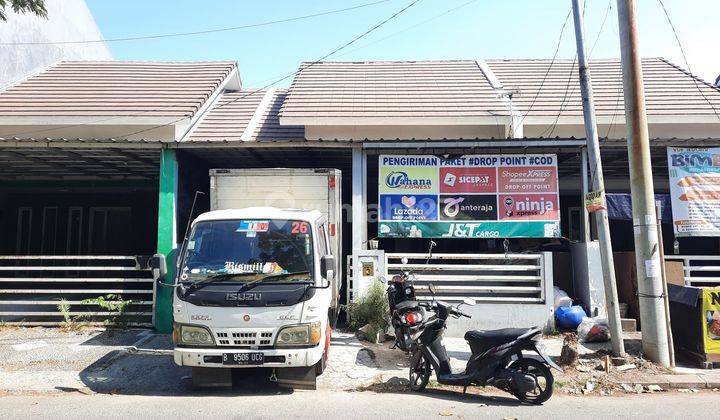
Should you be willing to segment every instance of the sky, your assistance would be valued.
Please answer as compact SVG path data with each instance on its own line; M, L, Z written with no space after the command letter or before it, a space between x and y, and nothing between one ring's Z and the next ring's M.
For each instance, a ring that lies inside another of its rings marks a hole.
M345 61L504 58L552 58L564 23L571 8L571 0L421 0L405 12L362 39L327 59ZM389 0L378 4L340 13L266 26L219 33L169 38L107 43L116 60L234 60L238 62L244 88L261 87L295 71L300 62L317 60L382 21L409 4L412 0ZM240 0L126 0L122 1L86 0L105 39L193 31L250 24L288 18L369 3L374 0L268 0L262 1ZM717 23L717 0L663 0L672 18L692 72L712 83L720 73L720 27ZM646 57L664 57L683 68L687 66L658 0L637 0L641 54ZM616 58L620 56L616 0L586 0L585 33L588 51L592 48L591 58ZM570 15L557 53L560 58L575 57L573 21ZM286 86L292 81L289 77L274 86Z

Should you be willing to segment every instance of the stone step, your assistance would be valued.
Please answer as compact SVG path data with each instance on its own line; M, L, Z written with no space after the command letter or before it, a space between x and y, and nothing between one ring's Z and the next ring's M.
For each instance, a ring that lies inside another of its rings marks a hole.
M635 319L631 318L621 318L621 327L623 332L636 332L637 330L637 324Z

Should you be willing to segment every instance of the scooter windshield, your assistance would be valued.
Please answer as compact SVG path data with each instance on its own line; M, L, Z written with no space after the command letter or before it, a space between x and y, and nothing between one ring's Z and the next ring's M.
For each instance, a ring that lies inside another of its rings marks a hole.
M301 280L305 281L313 279L313 255L312 230L308 221L244 219L242 220L223 220L198 222L193 228L186 245L182 261L179 281L184 282L193 282L202 281L215 276L222 276L224 282L249 282L271 277L280 282Z

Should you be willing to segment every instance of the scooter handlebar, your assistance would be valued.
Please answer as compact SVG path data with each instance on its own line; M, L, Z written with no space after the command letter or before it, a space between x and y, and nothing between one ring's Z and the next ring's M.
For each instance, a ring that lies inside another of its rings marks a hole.
M458 317L463 316L461 317L471 318L471 316L467 314L466 314L455 307L453 307L450 309L450 313Z

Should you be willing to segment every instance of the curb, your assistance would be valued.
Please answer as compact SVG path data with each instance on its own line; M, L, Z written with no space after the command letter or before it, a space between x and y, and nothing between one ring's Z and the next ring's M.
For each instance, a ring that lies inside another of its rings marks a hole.
M623 384L642 385L657 385L663 388L670 389L681 389L690 388L709 389L720 388L720 374L704 375L682 374L680 375L659 375L653 379L646 379L634 381L618 381L615 383L619 385Z

